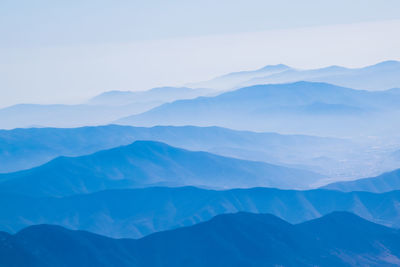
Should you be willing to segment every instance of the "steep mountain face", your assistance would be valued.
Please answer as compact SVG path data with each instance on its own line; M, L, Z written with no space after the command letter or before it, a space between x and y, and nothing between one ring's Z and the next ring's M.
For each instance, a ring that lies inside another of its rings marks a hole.
M329 184L323 187L324 188L334 190L338 190L347 192L352 191L365 191L379 193L391 191L396 190L400 190L400 169L394 171L385 173L381 175L374 177L370 178L358 179L353 181L337 182Z
M5 235L0 242L0 264L8 266L20 266L27 263L31 266L171 266L339 266L394 266L400 264L400 236L399 231L366 221L350 213L336 212L322 218L298 225L292 225L272 215L243 213L231 214L218 216L207 222L184 228L154 234L138 240L124 239L112 239L85 232L67 230L57 226L45 225L33 226L23 230L15 235Z
M364 134L374 131L381 131L393 128L393 124L388 124L381 120L385 115L396 121L400 120L396 117L400 111L397 104L400 100L400 96L395 96L389 92L373 92L350 89L323 83L297 82L289 84L261 85L243 88L213 97L201 97L196 99L178 101L160 106L144 113L127 117L116 121L116 123L147 126L156 125L185 125L189 124L201 126L214 125L236 129L248 129L258 131L269 131L274 129L280 132L302 133L320 135L344 135ZM370 125L383 126L379 130ZM366 128L366 120L369 124Z
M90 155L78 157L60 157L41 166L28 170L0 175L0 191L37 196L63 196L80 193L89 193L107 189L140 187L152 185L167 185L171 186L184 185L192 185L219 188L247 187L262 186L284 188L306 188L324 177L312 172L278 166L262 162L248 161L219 156L205 152L194 152L169 146L163 143L151 141L137 141L130 145L102 151Z
M16 232L30 225L46 223L60 225L71 229L91 231L95 233L118 238L128 237L135 238L161 231L183 226L188 226L208 220L216 215L241 211L257 213L271 213L291 223L299 223L325 215L334 211L349 211L374 222L398 228L400 227L400 213L398 206L400 199L400 191L395 191L382 194L377 194L365 192L351 192L347 193L320 189L307 191L280 190L267 188L237 189L222 191L209 190L190 187L174 188L156 187L150 188L119 190L110 190L96 193L59 198L35 198L5 193L0 194L0 202L8 205L0 205L0 231Z
M157 88L153 88L149 90L145 91L140 91L136 92L132 91L111 91L103 93L90 99L87 104L95 105L114 106L120 106L135 103L156 103L160 104L180 99L191 99L199 96L203 96L215 93L215 91L211 89L195 89L184 87L161 87Z
M10 172L34 167L45 163L59 156L79 156L93 153L98 151L132 143L138 140L151 140L163 142L186 149L207 151L221 155L245 159L278 163L305 165L315 162L314 158L323 156L339 158L347 158L340 152L347 152L351 146L355 151L357 147L348 140L299 135L284 135L273 133L260 133L244 131L237 131L216 127L200 127L186 126L182 127L162 126L148 128L112 125L105 126L72 128L39 128L4 130L0 130L0 172Z

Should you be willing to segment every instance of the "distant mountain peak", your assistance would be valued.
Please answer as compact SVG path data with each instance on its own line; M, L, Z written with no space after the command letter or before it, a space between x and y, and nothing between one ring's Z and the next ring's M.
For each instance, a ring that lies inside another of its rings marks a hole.
M102 190L111 189L132 188L153 185L161 185L176 186L189 185L213 188L223 188L264 186L273 187L294 188L306 187L324 177L312 172L260 162L237 159L200 151L192 151L167 145L159 141L134 141L129 145L103 150L87 155L75 157L59 157L43 165L23 171L13 173L3 174L0 178L5 180L0 183L0 192L6 191L34 196L65 196L80 193L96 192Z
M319 70L332 71L344 71L349 69L342 66L335 65L331 65L331 66L326 67Z
M385 61L372 65L368 67L365 68L377 68L375 67L384 68L391 68L395 67L396 68L400 67L400 61L392 60L389 60Z
M125 95L129 95L135 92L131 91L127 91L129 90L124 91L120 90L110 90L112 91L107 91L103 92L98 95L92 98L94 99L106 96L116 96Z
M269 69L269 71L280 70L290 69L291 67L288 66L284 64L278 64L274 65L267 65L259 69L260 70L268 71Z

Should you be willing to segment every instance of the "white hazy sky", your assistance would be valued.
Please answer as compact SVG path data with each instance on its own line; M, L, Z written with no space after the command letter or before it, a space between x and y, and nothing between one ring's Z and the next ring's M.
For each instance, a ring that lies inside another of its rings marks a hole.
M208 1L151 0L147 1L97 0L63 1L50 0L0 0L0 107L21 103L75 103L106 90L142 90L157 86L170 85L180 85L190 82L204 80L227 72L258 68L264 65L282 63L301 68L308 68L335 65L354 67L372 64L388 59L400 60L400 0L325 0L284 0L278 1L258 0L236 1L232 0Z

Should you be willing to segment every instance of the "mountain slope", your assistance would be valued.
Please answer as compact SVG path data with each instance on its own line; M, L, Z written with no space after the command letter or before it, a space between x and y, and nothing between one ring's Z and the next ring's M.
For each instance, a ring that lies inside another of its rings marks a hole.
M322 218L299 225L292 225L272 215L243 213L231 214L218 216L207 222L184 228L154 234L139 240L123 239L111 239L85 232L71 231L57 226L43 225L29 227L12 236L5 236L0 242L0 264L10 266L18 266L22 263L29 263L29 266L178 266L358 266L394 266L400 262L400 236L399 231L366 221L352 214L340 212L335 212Z
M245 131L237 131L216 127L197 127L187 126L183 127L161 126L148 128L112 125L105 126L73 128L39 128L4 130L0 130L0 172L10 172L34 167L42 164L59 156L79 156L123 145L127 145L138 140L151 140L163 142L186 149L206 151L226 156L231 156L239 158L277 163L282 162L289 164L300 164L306 162L315 162L312 158L324 156L346 158L340 151L347 152L349 147L356 148L348 140L299 135L284 135L273 133L260 133Z
M382 194L377 194L366 192L352 192L348 193L318 189L306 191L282 190L267 188L237 189L222 191L209 190L190 187L174 188L156 187L150 188L115 190L110 190L91 194L77 195L59 198L36 198L4 193L0 194L0 203L9 203L0 207L0 231L16 232L28 226L35 224L54 224L78 230L85 230L112 237L141 237L158 231L167 230L183 226L189 226L199 222L205 221L216 215L241 211L257 213L271 213L291 223L297 223L320 217L334 211L346 211L354 213L366 219L385 225L400 228L400 211L397 206L400 201L400 191L395 191Z
M59 156L80 156L90 154L102 150L129 144L138 140L152 140L166 143L173 146L191 150L204 151L224 156L256 161L261 161L278 165L304 169L324 174L336 180L351 178L371 177L398 167L398 159L392 155L396 149L394 145L392 150L377 146L375 142L368 141L364 143L347 139L322 137L302 135L290 135L262 132L238 131L217 127L172 126L138 127L114 125L72 128L36 128L5 130L0 130L0 173L18 171L39 166ZM377 148L371 151L372 146Z
M394 171L385 173L376 177L359 179L353 181L337 182L329 184L323 187L324 188L334 190L338 190L347 192L352 191L364 191L380 193L385 192L396 190L400 190L400 169Z
M189 99L210 94L215 93L213 90L207 89L193 89L185 87L161 87L157 88L153 88L149 90L145 91L140 91L136 92L130 91L113 91L105 92L90 99L87 104L95 105L114 106L118 106L125 105L133 103L160 103L170 102L179 99Z
M398 121L399 108L397 104L400 100L400 95L394 95L389 92L373 92L350 89L323 83L301 82L287 84L259 85L243 88L213 97L202 97L191 100L184 100L162 105L144 113L127 117L115 122L121 124L149 126L154 125L190 125L206 126L213 125L237 129L248 129L258 131L269 131L273 129L280 132L301 133L320 135L366 134L362 132L382 131L389 127L393 128L393 124L388 124L381 120L383 116L390 116L394 121ZM367 119L369 123L367 128Z
M179 185L192 185L219 188L246 187L262 186L284 188L308 188L324 176L311 172L283 167L262 162L248 161L219 156L205 152L194 152L169 146L163 143L151 141L137 141L130 145L102 151L90 155L78 157L60 157L41 166L28 170L0 175L0 191L40 196L64 196L79 193L88 193L107 189L140 187L159 184L174 186Z

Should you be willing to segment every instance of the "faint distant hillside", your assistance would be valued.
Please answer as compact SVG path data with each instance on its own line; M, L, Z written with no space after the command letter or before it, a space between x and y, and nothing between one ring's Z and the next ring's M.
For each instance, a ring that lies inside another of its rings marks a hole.
M115 91L107 92L93 98L86 103L74 105L50 104L52 105L28 104L20 104L0 109L0 129L8 129L26 127L37 125L48 127L72 127L107 124L119 118L130 115L141 113L164 103L179 99L191 99L201 95L207 95L212 94L213 90L167 87L162 87L140 92L125 92Z
M396 134L400 124L400 95L394 94L392 90L375 92L346 88L324 83L308 82L297 82L286 84L257 85L243 88L212 97L201 97L190 100L181 100L162 105L143 113L126 117L116 121L115 123L142 126L167 125L186 125L209 126L213 125L235 129L244 129L256 131L275 131L279 132L328 136L355 136L379 134L390 135Z
M400 87L400 62L396 61L386 61L374 65L360 68L346 68L338 66L333 66L317 69L304 70L292 68L285 65L266 66L266 67L258 70L238 72L232 73L215 78L209 81L202 82L190 85L194 87L202 87L222 89L230 89L262 84L290 83L300 81L325 82L340 86L348 87L356 89L373 90L383 90Z
M189 99L197 97L215 93L215 90L209 89L193 89L185 87L158 87L160 88L155 88L145 91L113 91L105 92L99 95L94 97L87 102L87 104L97 105L114 106L118 106L127 105L133 103L154 103L159 104L173 101L179 99Z
M223 90L231 89L236 87L240 84L254 78L266 76L283 72L293 69L283 64L278 65L268 65L262 68L252 71L247 71L235 72L220 76L208 81L201 82L188 84L188 86L196 87L197 88L201 87L218 89Z

